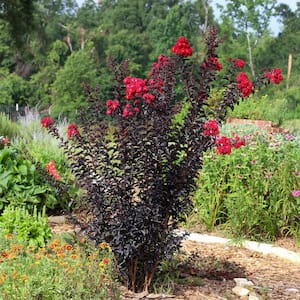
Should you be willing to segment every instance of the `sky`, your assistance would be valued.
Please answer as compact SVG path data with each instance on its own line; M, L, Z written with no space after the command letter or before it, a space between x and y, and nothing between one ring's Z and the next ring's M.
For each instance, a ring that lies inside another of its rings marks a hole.
M276 35L280 32L281 28L281 24L275 19L277 18L271 18L270 26L271 28L271 32L275 35ZM277 0L278 4L283 3L289 5L290 7L293 11L296 10L296 4L297 0ZM214 9L214 13L217 18L219 17L218 11L215 4L217 3L223 5L224 5L225 1L223 0L211 0L210 2ZM85 0L76 0L79 5L81 5L84 1ZM95 1L96 3L96 0Z

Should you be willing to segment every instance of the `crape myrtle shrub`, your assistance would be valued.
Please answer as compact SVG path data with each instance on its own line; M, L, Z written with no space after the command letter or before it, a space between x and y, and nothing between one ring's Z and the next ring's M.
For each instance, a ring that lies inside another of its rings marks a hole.
M195 180L202 165L203 153L215 145L217 139L218 153L226 153L226 142L218 138L219 126L226 116L228 108L232 109L240 100L254 92L254 87L270 83L282 75L273 72L263 73L253 84L244 72L240 72L245 63L238 59L230 59L231 67L224 78L224 92L222 100L210 107L209 100L210 91L222 66L218 60L216 51L221 41L217 36L216 28L212 27L206 39L207 49L206 55L201 59L192 55L193 50L185 37L180 37L172 49L171 57L159 56L158 61L154 63L148 79L130 77L127 73L127 62L117 65L111 58L110 62L115 78L112 97L103 107L101 99L97 99L97 90L92 90L87 84L83 85L87 93L88 109L81 111L79 128L76 124L71 124L68 128L69 141L64 141L59 137L53 121L50 117L44 119L42 124L55 136L60 138L78 183L86 191L80 202L90 209L92 219L86 224L82 224L90 238L97 243L108 242L113 250L119 270L130 289L134 291L143 290L147 291L159 262L168 257L177 249L182 238L173 232L191 211L193 206L189 195L195 190ZM102 117L105 112L108 118Z

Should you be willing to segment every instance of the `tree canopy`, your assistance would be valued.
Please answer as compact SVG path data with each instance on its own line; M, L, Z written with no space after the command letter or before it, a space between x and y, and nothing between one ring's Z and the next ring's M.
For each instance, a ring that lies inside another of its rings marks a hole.
M277 3L277 0L227 0L221 10L221 19L215 19L213 9L208 0L183 1L165 0L105 0L99 1L85 0L80 8L75 0L28 0L24 1L14 0L0 0L0 72L5 79L1 83L4 88L0 103L11 103L15 102L30 105L61 107L60 113L70 116L71 111L78 109L84 96L82 83L85 79L93 86L99 85L103 101L108 100L111 84L107 62L111 55L117 62L129 60L129 70L133 76L147 76L152 64L160 54L169 54L170 48L180 36L186 36L194 46L194 55L201 55L202 51L201 37L206 29L213 24L217 25L219 31L228 41L220 50L220 56L227 58L238 57L247 61L247 66L254 76L262 64L268 67L280 66L286 73L289 53L293 55L293 70L291 80L292 85L299 81L299 61L300 1L295 12L286 5ZM279 35L274 37L270 30L270 16L275 16L282 25Z

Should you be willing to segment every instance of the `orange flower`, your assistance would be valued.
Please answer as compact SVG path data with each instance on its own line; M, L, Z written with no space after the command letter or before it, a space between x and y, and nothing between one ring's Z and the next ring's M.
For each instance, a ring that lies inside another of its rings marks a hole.
M63 247L63 249L68 250L66 251L71 251L73 249L72 245L68 244L64 244Z
M12 239L13 238L13 234L11 233L7 234L5 236L6 239Z
M7 275L4 273L2 273L0 277L0 284L4 283L6 281Z
M110 259L106 257L104 258L103 258L102 262L105 266L106 265L110 262Z

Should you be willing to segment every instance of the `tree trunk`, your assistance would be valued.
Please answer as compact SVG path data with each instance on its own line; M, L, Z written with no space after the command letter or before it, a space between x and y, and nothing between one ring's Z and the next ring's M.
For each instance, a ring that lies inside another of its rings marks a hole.
M255 76L255 72L253 62L252 50L251 45L250 34L247 30L247 38L248 50L249 60L249 64L253 78L254 80Z

